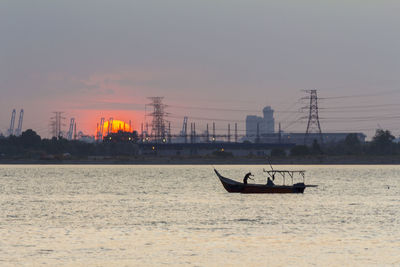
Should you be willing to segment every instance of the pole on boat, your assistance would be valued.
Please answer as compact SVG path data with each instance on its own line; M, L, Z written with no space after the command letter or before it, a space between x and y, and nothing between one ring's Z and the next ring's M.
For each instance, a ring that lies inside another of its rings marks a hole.
M275 178L275 173L273 168L269 157L267 157L268 162L272 171L273 171L272 175L272 179L274 182Z
M274 169L273 168L269 157L267 157L268 162L272 171L274 171Z

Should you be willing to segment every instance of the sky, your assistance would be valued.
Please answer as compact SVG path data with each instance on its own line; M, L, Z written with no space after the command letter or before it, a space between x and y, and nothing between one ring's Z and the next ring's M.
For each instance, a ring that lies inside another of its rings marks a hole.
M34 128L41 136L50 136L50 119L54 111L64 111L66 130L70 117L76 118L78 129L88 134L93 134L101 117L131 121L137 130L147 118L149 97L163 95L173 130L178 133L185 115L201 129L216 120L218 130L225 131L228 123L238 122L240 131L244 131L244 121L247 114L260 115L263 107L269 105L275 110L275 120L282 123L283 131L304 132L307 124L306 95L303 89L318 89L322 132L363 131L371 138L376 128L390 129L396 136L400 135L400 45L400 1L344 0L326 1L296 0L212 0L147 0L143 1L127 0L57 0L1 0L0 5L0 131L4 133L9 126L12 109L24 109L25 113L23 129Z

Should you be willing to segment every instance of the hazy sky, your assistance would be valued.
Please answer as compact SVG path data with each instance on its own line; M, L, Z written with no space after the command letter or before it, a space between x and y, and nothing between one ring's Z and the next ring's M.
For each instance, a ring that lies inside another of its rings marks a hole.
M217 0L209 1L181 0L106 1L102 0L81 1L63 0L1 0L0 5L0 131L5 132L8 127L12 109L25 108L24 129L33 128L43 135L48 135L51 111L64 111L67 119L74 115L79 128L92 135L101 116L132 120L137 128L143 120L144 108L148 96L164 96L169 109L174 130L180 128L182 117L186 114L200 125L210 122L202 118L216 119L220 129L226 127L224 119L238 121L242 129L246 114L254 114L268 104L276 110L276 120L281 122L286 131L305 131L306 122L298 119L307 114L293 113L308 103L298 100L306 94L301 89L317 88L319 96L327 98L320 101L322 131L362 130L370 135L379 127L391 129L396 135L400 134L400 55L400 1L352 0L319 1ZM210 111L187 107L211 107ZM232 111L219 110L215 108L228 109Z

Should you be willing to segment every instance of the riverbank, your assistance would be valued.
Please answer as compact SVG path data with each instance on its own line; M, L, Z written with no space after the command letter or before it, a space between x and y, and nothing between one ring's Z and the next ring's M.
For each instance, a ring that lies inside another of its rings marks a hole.
M118 164L139 165L211 165L215 164L238 165L264 165L268 163L268 160L264 157L231 157L227 158L209 157L109 157L111 158L94 159L63 159L53 160L45 159L0 159L0 165L15 164L15 165L22 164L55 165L59 164L82 165L114 165ZM275 165L362 165L400 164L400 156L310 156L306 157L297 157L271 158L271 162Z

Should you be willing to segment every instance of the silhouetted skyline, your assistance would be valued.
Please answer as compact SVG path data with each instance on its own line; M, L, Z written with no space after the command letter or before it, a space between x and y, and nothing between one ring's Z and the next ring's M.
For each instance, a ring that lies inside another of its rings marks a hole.
M67 117L75 117L79 128L93 135L99 118L113 116L126 121L132 118L134 127L138 127L143 120L144 108L148 96L164 96L175 128L180 128L184 114L194 118L200 127L207 122L201 118L237 120L243 129L246 115L260 115L264 106L271 106L275 111L275 121L282 124L287 131L305 131L306 123L298 119L308 114L295 114L307 102L298 100L306 95L301 89L317 88L320 98L322 131L363 131L371 137L377 127L389 129L396 135L400 134L399 120L400 80L398 76L400 69L400 36L398 32L400 3L396 1L333 1L329 3L318 1L234 1L230 0L212 1L99 1L0 1L0 34L2 41L0 53L0 86L2 94L0 104L0 131L4 133L8 127L12 109L25 108L24 129L32 128L42 135L48 135L48 126L52 111L64 111ZM227 122L218 122L222 127Z

